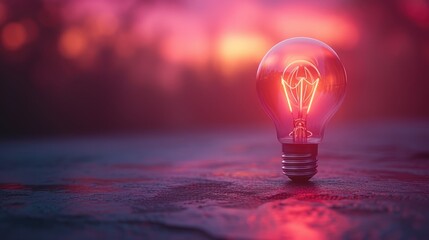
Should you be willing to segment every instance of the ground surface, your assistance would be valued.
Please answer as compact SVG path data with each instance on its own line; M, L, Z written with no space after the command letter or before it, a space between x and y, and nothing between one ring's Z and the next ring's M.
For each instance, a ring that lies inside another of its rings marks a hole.
M0 234L2 239L221 239L385 239L429 239L429 124L421 122L403 122L352 126L330 126L324 142L319 147L319 173L307 184L294 184L281 174L280 146L276 141L273 129L256 129L167 135L163 134L129 137L54 139L18 141L3 141L0 145Z

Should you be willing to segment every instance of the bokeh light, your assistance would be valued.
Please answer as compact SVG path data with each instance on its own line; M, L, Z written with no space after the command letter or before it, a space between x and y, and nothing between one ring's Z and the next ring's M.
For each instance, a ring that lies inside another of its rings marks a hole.
M5 48L9 50L17 50L23 46L27 40L28 37L27 34L25 27L20 23L13 22L8 24L3 28L2 35L2 41Z
M86 37L84 32L77 28L70 28L65 31L61 36L59 43L59 49L63 56L67 58L74 58L78 57L83 54L87 47L88 43L87 37Z
M248 66L250 64L257 62L267 51L270 47L270 41L261 35L254 33L246 33L242 34L236 33L225 33L219 40L216 57L222 66L223 73L230 74L230 73L241 69Z
M267 51L275 44L287 38L301 36L316 38L332 46L340 56L349 74L350 84L344 105L334 119L356 121L393 117L428 117L429 113L421 105L425 87L415 88L428 77L426 69L429 64L428 3L422 0L399 0L386 2L333 0L325 1L273 1L251 0L247 1L207 0L159 1L117 0L31 0L4 0L0 2L1 72L0 95L5 103L1 109L7 117L2 120L2 129L9 134L35 132L56 132L163 129L168 128L193 128L207 125L215 127L230 125L269 123L259 106L254 85L257 65ZM377 89L385 89L389 84L389 91L381 92ZM33 119L30 123L23 119Z

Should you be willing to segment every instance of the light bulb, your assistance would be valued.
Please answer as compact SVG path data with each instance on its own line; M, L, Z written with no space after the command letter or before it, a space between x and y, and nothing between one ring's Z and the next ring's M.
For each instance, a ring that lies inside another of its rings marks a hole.
M282 169L284 174L294 181L307 181L317 173L317 161L318 145L322 140L326 124L336 111L344 98L346 86L346 74L343 66L334 50L321 41L309 38L300 37L285 40L279 43L269 50L260 63L257 73L257 89L260 100L264 109L275 124L278 139L282 146L283 153L282 158Z

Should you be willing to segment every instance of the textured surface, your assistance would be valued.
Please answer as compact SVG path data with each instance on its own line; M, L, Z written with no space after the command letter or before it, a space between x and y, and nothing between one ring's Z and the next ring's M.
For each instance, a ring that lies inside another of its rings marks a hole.
M373 239L429 239L429 127L427 123L414 122L347 126L328 129L326 138L319 148L319 173L307 184L294 184L281 174L281 150L272 129L178 134L170 135L162 134L139 137L125 137L15 141L3 141L0 145L0 234L3 239L91 239L95 238L110 239L169 239L212 239L223 238L256 239L300 239L304 238L325 239L341 238L350 239L368 238Z

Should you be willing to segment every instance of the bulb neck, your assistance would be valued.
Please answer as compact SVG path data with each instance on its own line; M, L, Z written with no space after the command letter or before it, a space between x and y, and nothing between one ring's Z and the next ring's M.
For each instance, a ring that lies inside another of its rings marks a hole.
M307 181L317 173L317 162L318 148L318 144L282 144L282 148L283 152L282 157L282 167L283 173L289 177L293 181L299 182L303 182Z

